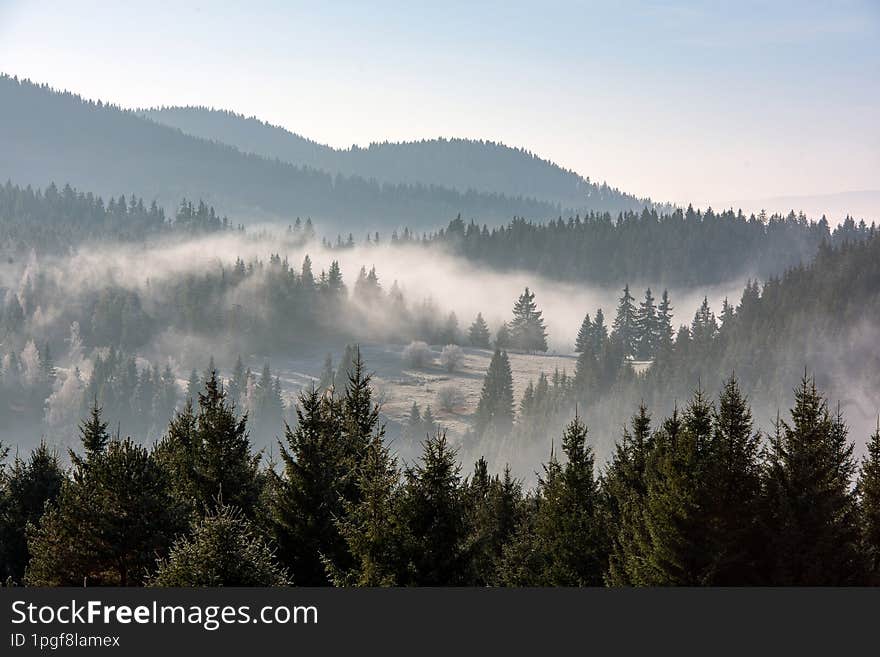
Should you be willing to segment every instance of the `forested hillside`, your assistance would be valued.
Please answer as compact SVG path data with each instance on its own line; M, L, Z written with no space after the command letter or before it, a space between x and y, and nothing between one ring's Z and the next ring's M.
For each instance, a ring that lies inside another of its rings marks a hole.
M382 183L437 185L465 192L473 190L515 197L533 198L576 211L618 212L628 210L638 211L654 204L648 199L641 199L602 183L595 183L523 149L513 148L491 141L443 138L402 143L373 143L365 148L334 149L253 117L201 107L170 107L144 110L138 113L159 123L177 128L188 134L232 145L242 151L330 172L377 180Z
M613 428L619 425L628 408L643 403L650 412L661 413L691 397L695 390L718 390L733 372L741 389L751 400L755 421L764 431L771 431L775 417L791 397L791 382L808 371L862 434L875 424L878 411L877 392L880 387L880 353L876 348L880 318L880 239L873 230L865 240L843 242L839 247L822 246L815 261L764 283L749 282L739 300L726 301L715 313L706 299L689 324L676 328L669 318L675 302L647 291L640 300L640 294L625 287L616 310L608 313L609 321L595 317L598 309L589 309L580 332L578 361L574 371L535 381L522 400L513 431L501 437L491 426L484 433L482 453L489 453L488 445L498 445L494 457L504 463L513 449L533 460L545 452L548 426L560 431L577 406L595 429L593 442L600 457L612 454L615 438ZM648 358L651 365L637 373L631 362Z
M406 224L423 230L441 225L457 214L497 223L517 214L544 220L559 215L560 205L483 192L460 192L435 184L383 184L357 177L347 177L240 152L234 147L199 139L104 103L85 100L73 94L4 76L0 78L0 102L5 114L0 130L0 179L43 187L54 181L60 185L66 183L110 197L125 189L170 210L184 197L202 198L223 213L234 213L243 220L282 219L286 223L297 217L309 217L328 230L390 229Z
M873 232L873 227L848 217L832 230L827 219L811 220L802 215L747 215L731 210L719 212L694 210L690 205L686 211L676 210L667 214L646 209L618 214L598 213L541 223L519 218L497 228L464 221L459 217L421 243L440 245L475 262L500 270L524 270L559 280L618 285L620 281L643 282L652 285L698 286L715 284L747 276L762 278L781 274L786 268L811 261L820 244L862 239ZM396 236L406 242L416 239L407 232Z

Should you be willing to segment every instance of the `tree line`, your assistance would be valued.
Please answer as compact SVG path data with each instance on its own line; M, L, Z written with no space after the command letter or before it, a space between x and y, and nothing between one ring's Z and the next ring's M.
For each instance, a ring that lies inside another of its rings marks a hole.
M749 404L733 376L724 383L716 402L699 389L685 406L656 421L643 405L637 410L607 464L597 468L588 428L576 415L542 467L536 487L527 491L508 469L493 475L482 458L466 476L442 430L425 436L420 460L401 465L386 442L369 377L358 354L343 391L304 391L299 400L296 426L286 426L278 462L263 463L249 441L248 416L237 413L221 380L212 372L199 395L176 414L162 439L150 448L111 434L96 405L80 426L80 449L70 451L68 469L44 444L4 469L0 491L1 560L7 582L31 585L214 586L226 585L451 586L851 585L880 583L880 429L869 439L867 457L856 463L843 414L832 410L806 374L795 389L793 407L768 436L754 430Z

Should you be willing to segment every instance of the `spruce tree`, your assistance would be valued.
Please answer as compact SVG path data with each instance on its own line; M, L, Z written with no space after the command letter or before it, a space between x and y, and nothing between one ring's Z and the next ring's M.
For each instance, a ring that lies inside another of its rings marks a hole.
M470 560L468 551L465 495L454 450L450 448L444 432L439 431L424 442L424 451L420 462L406 470L401 502L399 506L400 520L404 528L405 552L409 566L401 584L421 586L453 586L467 584Z
M158 587L261 587L285 586L290 583L288 575L278 563L272 550L240 510L233 507L221 506L193 523L189 534L178 538L173 545L167 558L159 561L156 572L148 581L148 585Z
M769 459L764 481L767 536L766 547L769 583L776 585L844 585L858 583L860 575L859 534L856 497L851 485L855 467L852 456L853 446L848 442L846 426L840 416L832 417L813 380L805 374L795 394L790 423L781 421L771 441Z
M502 565L504 547L511 541L519 524L522 511L522 484L513 477L509 466L505 467L503 476L489 476L486 460L482 458L475 464L474 474L467 483L467 498L472 566L470 570L471 585L488 586L501 584L500 570Z
M42 441L31 453L27 460L16 457L5 480L5 490L3 490L3 475L0 469L0 565L0 581L9 578L14 582L21 582L29 559L27 543L27 526L37 524L48 505L53 505L60 492L65 476L56 453ZM4 451L0 444L0 452Z
M672 347L674 336L674 331L672 323L672 314L673 308L670 301L668 291L664 289L661 299L657 309L658 334L658 340L657 347L658 353L664 354L668 354Z
M512 426L514 417L514 408L512 374L506 351L496 349L486 375L475 415L475 425L477 433L481 434L490 428L501 433L509 431Z
M196 511L202 512L224 505L237 507L251 517L259 500L262 479L259 469L260 455L253 453L249 436L247 414L238 417L233 405L227 402L225 393L216 373L212 372L205 384L205 392L198 395L198 408L194 410L190 402L173 419L165 436L157 447L157 457L169 474L177 500Z
M603 310L599 308L596 313L592 328L593 348L595 354L600 354L608 339L608 331L605 322Z
M404 548L405 537L398 518L398 506L400 502L400 473L395 459L384 444L381 435L373 433L355 479L356 493L353 500L344 500L343 513L335 518L336 527L347 546L351 559L348 568L341 567L329 559L325 559L329 579L337 586L392 586L397 584L405 577L406 567Z
M513 318L509 328L512 347L528 352L547 352L547 336L541 311L537 309L534 292L530 292L529 288L525 288L524 292L518 299L513 309Z
M594 474L594 456L587 442L588 429L577 415L567 427L562 439L562 449L567 461L563 465L552 456L539 481L537 493L538 499L534 530L535 549L540 553L539 584L547 586L601 586L607 558L607 551L599 509L599 493Z
M860 475L857 488L860 507L861 535L861 548L865 558L868 577L868 582L873 585L880 584L880 420L878 420L877 428L867 442L867 453L862 462Z
M180 526L181 517L169 493L170 486L164 471L146 449L127 438L110 440L103 451L88 453L85 458L74 455L72 477L63 483L55 506L49 507L29 534L28 547L31 556L25 577L26 584L37 586L65 586L100 585L129 586L143 584L158 555L163 556Z
M652 360L656 355L660 339L660 328L655 301L649 287L645 293L645 300L640 303L636 318L637 335L636 348L637 357L642 360Z
M490 348L490 334L489 329L481 313L478 313L474 321L471 325L468 332L468 337L470 345L476 347L486 349Z
M591 350L594 344L593 331L593 325L589 313L586 313L578 332L575 343L575 352L581 353L590 347Z
M627 284L623 290L623 294L619 301L617 313L613 323L612 338L619 342L622 346L625 356L630 357L634 356L636 352L637 328L637 317L633 298L630 293L629 287Z

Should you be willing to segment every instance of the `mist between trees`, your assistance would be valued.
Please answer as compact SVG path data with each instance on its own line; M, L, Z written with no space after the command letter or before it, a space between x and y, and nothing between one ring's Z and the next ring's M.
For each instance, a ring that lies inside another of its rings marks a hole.
M727 379L716 401L700 391L660 420L641 406L633 416L607 465L597 470L586 424L577 415L567 426L534 487L526 490L508 469L493 475L482 458L465 475L443 431L424 437L420 460L402 468L388 447L368 376L357 352L344 389L301 394L295 428L286 427L278 463L262 464L248 437L248 419L238 415L213 371L195 403L189 402L175 416L162 440L148 448L110 434L97 405L80 426L80 445L70 453L71 468L63 469L57 455L42 444L27 457L17 457L0 481L0 559L8 585L249 586L319 585L358 586L842 585L880 583L880 424L870 440L867 459L857 465L843 414L833 413L806 374L795 389L793 406L768 437L754 432L750 408L734 378Z

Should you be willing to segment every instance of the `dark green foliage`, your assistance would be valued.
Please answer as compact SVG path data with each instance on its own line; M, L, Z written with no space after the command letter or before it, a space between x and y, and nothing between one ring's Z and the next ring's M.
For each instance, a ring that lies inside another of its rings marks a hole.
M165 436L157 446L156 455L172 482L176 498L195 512L202 513L220 505L234 506L250 517L253 513L259 498L262 478L259 468L260 454L253 454L247 426L247 416L238 416L232 404L227 401L225 392L216 374L214 370L205 384L205 393L198 393L198 406L195 410L190 402L174 417Z
M406 572L399 583L404 585L433 586L443 585L452 586L468 584L469 578L468 528L465 517L466 503L465 493L461 484L460 469L455 459L455 452L450 448L444 432L440 431L425 441L423 454L419 463L407 469L399 508L400 522L404 528L405 552L407 563Z
M0 565L0 579L21 582L29 559L26 531L29 524L36 524L48 506L52 506L60 491L64 476L56 453L48 448L44 442L37 446L26 461L16 456L8 475L0 473ZM6 450L0 444L0 466Z
M871 584L876 585L880 584L880 420L877 428L869 440L867 446L867 454L863 461L857 489L859 498L861 512L862 548Z
M166 474L149 451L127 439L112 439L103 450L86 454L85 458L71 454L74 464L70 479L64 481L56 504L47 509L29 535L28 547L31 557L24 580L30 585L49 586L113 585L129 586L143 583L157 556L164 554L180 524Z
M541 311L537 309L534 293L529 291L528 286L513 307L513 318L509 325L510 339L510 347L528 352L547 352L547 336Z
M472 562L470 568L471 584L479 586L497 585L502 583L504 549L513 538L523 516L523 496L521 483L513 477L509 467L505 467L503 476L489 476L487 462L481 458L475 465L474 473L466 485L466 492L468 508L469 542Z
M622 281L645 281L679 288L718 284L750 275L766 279L812 259L825 241L836 246L869 238L876 234L876 227L847 218L831 232L827 220L811 221L803 215L748 215L732 210L717 213L709 208L704 212L688 208L667 213L643 209L615 214L600 212L543 222L524 214L502 226L472 222L455 230L454 224L432 236L428 242L437 243L475 262L508 271L530 271L548 278L613 286Z
M509 431L513 423L514 415L514 406L511 369L507 353L496 347L486 375L476 413L476 430L479 435L489 429L499 432Z
M254 529L249 520L236 509L225 505L211 511L203 518L193 524L189 534L177 539L171 548L167 558L159 561L157 571L146 583L151 586L164 587L260 587L283 586L290 584L289 577L278 563L273 552L262 537Z
M847 429L840 415L831 415L813 380L804 375L795 395L790 422L781 421L770 443L770 451L765 483L767 536L766 548L769 559L769 580L778 585L845 585L857 583L861 574L856 496L851 485L855 467L852 455L853 445L847 441Z
M508 585L551 586L596 586L602 583L607 561L607 547L601 511L599 491L594 476L594 461L591 448L587 444L587 426L576 416L566 429L561 443L567 461L561 464L553 454L538 483L532 514L514 540L513 546L508 549L502 569L502 581Z
M634 299L631 295L628 284L623 290L623 294L619 301L617 312L613 325L611 338L620 344L626 357L631 357L636 354L638 330L636 310L634 304Z
M404 547L405 535L398 513L401 495L400 474L395 458L391 456L380 435L374 435L369 442L361 465L356 474L357 493L354 497L356 501L344 500L343 512L335 521L351 557L351 565L344 570L328 560L326 563L330 580L337 586L392 586L403 582L407 576Z
M490 347L490 334L489 329L481 313L478 313L474 321L468 331L468 339L471 346L487 349Z
M336 521L344 515L346 506L360 503L362 489L357 479L371 441L382 438L385 429L379 423L378 409L372 398L370 377L365 371L359 349L355 347L353 363L342 398L320 393L315 389L302 393L297 411L296 429L286 428L281 454L284 472L274 486L274 494L270 502L270 518L274 535L279 546L279 557L300 585L320 585L328 583L328 564L333 577L357 566Z
M580 353L588 349L592 349L594 344L593 331L593 325L589 313L586 314L578 331L576 338L574 351Z

